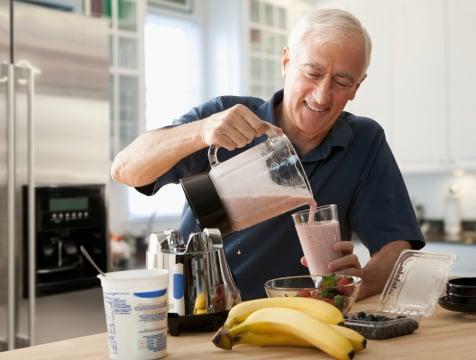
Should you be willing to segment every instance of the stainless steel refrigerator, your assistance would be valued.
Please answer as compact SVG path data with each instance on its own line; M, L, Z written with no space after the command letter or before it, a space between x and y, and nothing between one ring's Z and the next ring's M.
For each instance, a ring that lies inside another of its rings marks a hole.
M26 339L26 344L35 344L38 328L45 328L37 320L40 311L37 307L36 286L35 191L38 187L59 184L103 184L107 187L109 180L109 122L108 29L105 19L89 18L84 16L15 1L0 0L0 351L17 347L20 339ZM26 285L22 281L25 262L29 265ZM25 300L22 295L26 286L30 296ZM26 318L27 329L21 329L20 323ZM24 218L24 213L30 214L26 225ZM25 251L24 238L30 251ZM49 303L54 302L56 298L50 296Z

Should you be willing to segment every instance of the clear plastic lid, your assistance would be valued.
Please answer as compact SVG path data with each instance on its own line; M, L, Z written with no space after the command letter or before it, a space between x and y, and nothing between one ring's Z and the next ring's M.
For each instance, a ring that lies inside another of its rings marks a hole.
M398 258L385 286L380 299L380 310L384 312L405 315L420 317L422 316L427 317L433 315L437 301L441 294L444 288L456 256L454 254L440 253L433 253L410 250L404 250Z

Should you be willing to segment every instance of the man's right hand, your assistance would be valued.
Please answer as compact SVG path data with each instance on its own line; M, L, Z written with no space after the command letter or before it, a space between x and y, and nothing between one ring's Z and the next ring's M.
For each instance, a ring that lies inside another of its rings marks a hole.
M281 129L264 121L259 118L249 109L245 105L237 104L230 108L221 112L212 115L204 120L202 130L202 139L208 145L214 145L225 148L230 151L244 146L252 142L255 138L264 134L268 129L273 128L277 133L282 133Z

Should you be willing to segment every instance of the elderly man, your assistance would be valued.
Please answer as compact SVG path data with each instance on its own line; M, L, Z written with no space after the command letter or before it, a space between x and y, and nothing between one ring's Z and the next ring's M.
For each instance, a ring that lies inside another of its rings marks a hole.
M197 107L173 122L172 126L144 133L118 154L112 167L113 180L135 187L144 194L154 194L162 185L178 182L181 178L209 170L207 148L213 144L227 149L226 159L262 141L264 132L271 127L284 131L297 150L318 204L337 203L343 241L335 244L334 249L343 255L329 264L329 270L338 273L361 276L363 280L359 298L370 296L381 291L398 256L402 250L411 248L418 249L424 245L403 179L380 126L371 119L354 115L344 111L347 101L353 100L361 83L365 79L371 51L371 41L366 31L355 17L341 10L316 10L301 20L292 31L282 56L281 69L285 89L276 92L269 101L251 97L225 96L215 98ZM245 299L264 296L263 283L273 277L304 274L308 271L300 262L305 263L291 216L287 213L225 237L225 250L232 273ZM351 236L354 231L371 253L371 258L363 268L353 253ZM198 229L191 209L187 205L182 216L181 229L185 235Z

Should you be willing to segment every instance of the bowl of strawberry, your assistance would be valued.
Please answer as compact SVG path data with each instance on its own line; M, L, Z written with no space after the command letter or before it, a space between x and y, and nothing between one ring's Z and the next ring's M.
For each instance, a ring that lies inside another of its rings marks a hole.
M318 299L329 303L335 306L341 310L344 315L348 312L355 301L361 284L361 278L354 276L339 275L333 274L320 276L316 275L296 276L284 277L272 279L266 282L264 286L268 297L308 297Z

